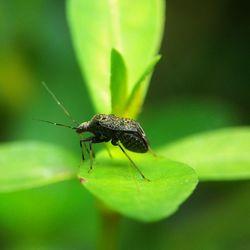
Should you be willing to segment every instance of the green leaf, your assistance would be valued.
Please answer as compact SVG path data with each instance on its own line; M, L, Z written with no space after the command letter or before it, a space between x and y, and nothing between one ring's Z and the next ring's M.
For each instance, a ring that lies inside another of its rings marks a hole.
M69 152L61 147L46 143L40 142L12 142L10 143L3 143L0 147L0 192L8 192L31 188L37 187L60 181L66 180L75 177L80 162Z
M124 106L127 99L127 72L125 63L122 56L117 50L113 49L112 48L111 57L111 79L110 84L111 94L112 114L121 115L124 109Z
M166 146L160 150L161 154L172 159L184 162L193 167L201 180L231 180L250 179L250 127L237 127L235 128L227 128L204 133L188 137L172 144Z
M97 112L102 113L111 113L110 78L110 57L111 49L114 48L120 52L123 56L127 66L128 76L128 95L132 92L134 86L142 73L156 55L159 48L162 36L164 23L164 0L139 0L131 2L126 0L104 0L100 1L94 0L90 1L82 0L68 0L67 9L67 14L71 33L75 50L95 107ZM145 92L149 81L145 81L143 86Z
M197 177L193 169L182 163L175 162L159 157L154 157L148 154L140 155L129 152L131 157L146 177L150 179L150 182L143 180L139 174L130 164L124 155L113 155L112 160L98 154L94 163L94 168L90 174L88 172L88 166L83 166L79 176L82 184L92 193L106 204L110 208L126 216L139 220L147 222L159 220L168 216L175 212L179 206L193 191L197 183Z
M161 58L161 56L159 55L157 55L152 62L148 65L143 73L140 77L135 84L135 85L129 98L127 101L125 109L125 116L136 117L141 110L141 109L146 92L145 94L144 82L152 73L156 64L158 63Z

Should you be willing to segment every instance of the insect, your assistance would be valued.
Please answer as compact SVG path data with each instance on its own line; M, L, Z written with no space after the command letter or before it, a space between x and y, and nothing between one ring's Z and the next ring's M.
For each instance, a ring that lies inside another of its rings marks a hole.
M87 138L80 138L80 145L82 153L82 159L85 160L84 153L84 145L89 155L90 160L90 164L89 173L93 167L93 158L95 157L93 149L93 144L111 142L112 145L119 147L124 154L128 159L132 165L139 173L143 179L149 181L138 167L130 157L125 150L126 149L133 152L140 153L147 153L150 149L149 143L145 133L139 123L132 119L128 118L119 117L115 115L111 114L97 114L93 116L91 120L84 122L80 124L76 122L64 106L60 102L53 92L49 89L47 85L43 82L42 84L48 92L64 112L77 126L71 126L53 122L45 120L40 120L54 125L66 127L75 130L77 134L83 134L88 131L94 135ZM85 144L84 143L89 143L89 150Z

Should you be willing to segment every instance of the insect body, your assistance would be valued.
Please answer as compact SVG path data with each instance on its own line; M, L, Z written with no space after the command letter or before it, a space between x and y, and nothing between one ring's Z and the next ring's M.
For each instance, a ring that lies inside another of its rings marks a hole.
M90 161L91 159L90 168L91 171L92 167L92 159L93 151L92 144L95 143L107 142L111 141L114 146L119 146L120 148L144 179L147 179L140 170L135 164L123 148L121 144L127 149L134 152L140 153L144 153L149 150L149 146L148 141L144 132L139 123L131 119L118 117L112 114L108 115L104 114L97 114L89 121L81 124L76 128L76 132L80 134L86 132L90 132L94 134L92 137L86 138L80 140L80 145L83 149L83 142L90 142Z
M84 160L83 146L87 141L89 144L89 148L88 152L90 157L90 167L89 172L92 168L92 159L94 155L93 150L92 144L107 142L111 141L112 145L119 147L140 174L144 180L148 180L126 152L124 149L125 148L130 151L138 153L145 153L149 151L149 144L145 133L138 122L137 122L132 119L119 117L112 114L98 114L93 116L91 120L83 123L79 124L75 127L43 120L41 120L55 125L67 127L75 130L78 134L82 134L85 132L89 132L93 134L93 136L86 138L80 139L80 144L82 151L82 159ZM44 82L43 84L44 86L53 98L62 109L67 116L71 118L74 123L77 123L71 116L64 106L60 103L56 96L50 90Z
M144 132L139 123L131 119L118 117L114 115L96 114L90 121L82 123L77 127L76 132L78 133L82 133L86 131L93 133L95 136L89 139L95 143L102 142L106 142L111 141L112 144L116 146L119 140L123 146L127 149L134 152L140 153L144 153L148 151L148 141Z

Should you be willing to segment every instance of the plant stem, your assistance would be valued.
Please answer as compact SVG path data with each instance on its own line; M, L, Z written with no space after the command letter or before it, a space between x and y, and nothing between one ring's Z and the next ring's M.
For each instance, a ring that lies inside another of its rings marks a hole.
M121 216L117 213L108 208L102 202L98 200L97 202L97 206L100 216L100 231L98 245L98 249L101 250L114 250L118 249L119 228L120 220Z

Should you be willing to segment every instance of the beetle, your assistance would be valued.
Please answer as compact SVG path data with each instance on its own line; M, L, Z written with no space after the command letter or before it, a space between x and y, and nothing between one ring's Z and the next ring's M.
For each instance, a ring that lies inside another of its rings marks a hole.
M67 110L53 93L43 81L42 83L45 88L61 108L64 112L77 126L71 126L53 122L45 120L38 120L45 122L50 123L54 125L70 128L75 130L77 134L82 134L86 132L92 133L94 135L87 138L80 138L80 145L82 153L82 159L85 160L83 149L84 144L90 157L90 164L89 173L93 167L92 158L94 157L93 144L111 142L111 145L118 146L128 159L133 166L139 173L143 179L149 181L138 167L130 157L125 150L126 149L133 152L140 153L147 153L150 149L149 143L146 135L144 131L138 122L134 120L129 118L119 117L113 114L97 114L92 117L91 120L84 122L80 124L75 121ZM89 151L86 146L85 143L89 143Z

